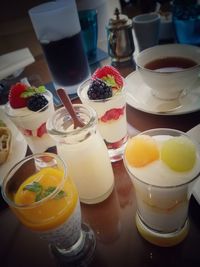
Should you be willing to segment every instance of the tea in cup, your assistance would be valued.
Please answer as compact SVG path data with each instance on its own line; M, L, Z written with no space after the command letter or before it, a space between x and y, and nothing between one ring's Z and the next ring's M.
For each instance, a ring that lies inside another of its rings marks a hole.
M145 84L147 84L151 89L154 96L160 99L165 100L170 100L175 99L185 94L189 93L195 83L198 79L198 76L200 72L200 48L195 46L190 45L176 44L168 44L164 45L158 45L144 50L137 55L135 59L136 61L137 70L141 76Z

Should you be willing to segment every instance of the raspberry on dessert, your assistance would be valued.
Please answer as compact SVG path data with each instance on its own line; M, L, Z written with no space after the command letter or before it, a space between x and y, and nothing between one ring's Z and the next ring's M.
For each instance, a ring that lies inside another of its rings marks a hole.
M101 68L99 68L93 73L92 78L95 79L97 78L102 80L105 81L107 85L112 87L114 89L118 90L122 88L123 86L123 79L121 75L117 69L112 66L105 66Z
M102 99L106 99L112 97L112 88L109 86L103 81L99 79L94 79L90 85L88 90L87 92L89 99L94 100Z
M27 104L27 108L28 108L33 111L37 111L41 109L47 105L48 103L48 101L44 95L40 94L36 94L34 95L29 98L28 99Z
M11 86L9 94L9 102L11 107L14 108L21 108L26 107L27 103L27 99L23 97L22 98L22 93L25 92L28 87L26 84L20 83L16 83L16 84Z

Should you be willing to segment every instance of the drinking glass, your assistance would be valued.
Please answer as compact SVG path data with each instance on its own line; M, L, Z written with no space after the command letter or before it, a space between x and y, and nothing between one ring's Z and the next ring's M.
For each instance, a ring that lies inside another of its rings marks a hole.
M194 3L194 1L188 1L188 3L184 3L184 1L174 1L173 6L173 22L175 30L176 35L176 39L178 43L195 45L199 46L200 44L200 3Z
M49 147L55 146L55 142L48 134L46 128L46 123L48 118L53 114L54 110L53 96L52 95L50 91L46 90L45 94L44 95L48 101L47 105L35 112L27 109L21 109L17 110L12 108L9 103L5 106L5 111L8 116L16 126L23 135L24 136L27 143L33 153L38 153L46 151Z
M134 30L138 48L140 52L141 51L153 46L157 45L159 42L160 21L160 15L152 12L152 13L141 14L134 17L133 18L133 30Z
M38 6L34 7L29 10L29 15L38 40L39 40L51 74L55 88L64 88L68 94L72 94L76 93L78 85L90 75L89 66L85 50L84 52L83 39L81 33L81 29L75 0L64 0L60 1L53 1L41 4Z
M159 151L161 151L163 144L171 138L183 137L182 142L186 142L191 141L196 149L196 160L192 169L188 171L174 171L167 166L160 158L142 167L134 167L130 165L127 152L128 144L125 153L124 160L125 166L131 178L135 188L137 204L136 221L136 225L139 232L147 241L156 245L165 247L176 245L185 239L189 230L189 221L188 214L189 202L194 184L200 174L200 157L198 145L184 133L178 130L161 128L162 129L152 129L144 132L138 135L147 138L147 135L153 139L157 143ZM187 162L180 163L181 154L186 152L178 152L174 159L174 163L179 165L178 167L182 169ZM138 151L143 155L144 163L146 160L146 155L148 152L144 147L141 148L137 147ZM172 150L174 154L177 152L176 144L174 141ZM151 145L149 152L153 153L154 153ZM177 154L180 155L178 160Z
M78 12L81 28L83 36L84 44L88 59L92 58L96 56L97 48L98 31L97 22L97 10L95 9L90 9L86 10L83 10Z
M81 213L79 199L77 190L72 180L68 175L68 168L60 157L52 153L38 153L27 157L20 161L9 171L2 184L2 194L4 199L21 222L31 230L39 235L41 239L46 240L50 245L51 251L59 262L65 263L69 266L82 266L81 264L86 263L90 260L95 249L95 240L93 232L87 225L81 223ZM37 165L38 160L43 162L43 167L41 164ZM51 160L51 167L48 166Z
M102 137L104 140L108 149L109 156L111 161L114 162L122 159L124 149L127 141L128 135L127 130L126 109L126 105L125 86L117 93L111 98L96 100L92 100L88 98L87 93L91 80L89 79L84 82L79 86L78 91L78 95L83 103L89 105L96 110L98 117L98 127Z
M49 119L47 123L47 129L49 134L56 140L57 152L67 164L70 176L74 181L77 187L79 193L80 201L87 204L93 204L101 202L109 196L113 190L114 186L114 176L111 164L106 146L97 129L97 116L95 111L90 106L79 104L73 104L74 108L77 115L85 125L74 129L74 124L72 119L66 108L61 108L55 111L55 112Z

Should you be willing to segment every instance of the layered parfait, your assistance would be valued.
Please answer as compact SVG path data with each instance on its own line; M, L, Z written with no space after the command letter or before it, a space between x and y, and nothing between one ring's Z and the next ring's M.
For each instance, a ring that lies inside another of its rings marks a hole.
M104 67L97 69L89 80L85 81L78 89L78 94L82 102L89 105L96 110L98 117L98 126L101 134L109 150L110 157L113 162L121 158L127 138L126 106L125 91L124 81L118 70L111 66L104 66Z
M196 180L200 172L200 161L199 154L194 143L186 135L174 130L165 130L155 131L155 135L151 136L154 130L150 130L145 134L141 134L131 138L127 144L124 161L127 169L133 181L136 193L137 205L137 215L139 218L139 222L146 226L153 231L160 234L169 234L174 233L178 234L183 228L186 231L181 234L183 238L186 233L188 222L188 207L191 194L192 182ZM145 235L144 228L141 235ZM181 238L172 242L179 242ZM143 236L148 239L150 236ZM140 225L138 230L141 232ZM178 133L177 137L173 135Z
M23 181L14 194L11 200L13 203L11 208L25 226L34 231L38 232L41 238L59 247L65 247L67 248L71 246L79 239L81 232L81 214L78 194L75 186L71 179L67 177L64 177L64 171L56 167L47 167L40 170Z
M52 95L44 86L39 86L38 88L30 86L26 84L20 82L11 86L9 93L9 101L6 107L6 112L9 117L14 123L24 136L33 153L42 152L46 150L50 147L55 145L55 143L51 137L47 133L46 126L46 122L48 118L52 115L54 111L54 107Z

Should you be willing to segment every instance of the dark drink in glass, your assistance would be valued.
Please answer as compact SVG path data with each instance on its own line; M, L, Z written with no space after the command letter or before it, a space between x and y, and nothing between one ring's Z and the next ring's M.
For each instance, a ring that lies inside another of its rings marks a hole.
M38 40L40 43L48 66L51 74L55 89L64 88L68 94L76 94L79 85L90 76L89 64L84 46L78 14L75 0L68 0L66 1L54 1L43 3L29 10L29 15Z
M48 43L41 43L42 48L45 56L48 63L48 66L52 75L55 84L60 87L66 87L75 85L80 83L84 80L89 76L89 69L86 54L84 53L83 42L81 32L71 37L67 37L56 41L52 41Z

